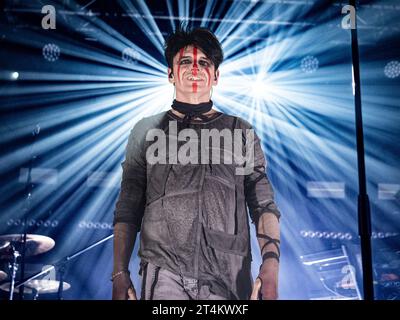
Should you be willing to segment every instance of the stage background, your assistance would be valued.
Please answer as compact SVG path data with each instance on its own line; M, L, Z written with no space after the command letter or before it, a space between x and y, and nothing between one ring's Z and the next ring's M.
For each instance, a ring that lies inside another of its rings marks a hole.
M27 260L26 271L29 275L70 255L111 234L114 205L118 195L124 151L130 130L139 119L169 109L174 92L167 80L166 63L163 56L164 39L177 23L184 21L190 26L206 26L220 38L225 53L220 82L214 89L212 98L218 110L239 116L253 124L262 140L268 163L268 175L275 189L277 203L282 213L282 250L279 287L280 299L358 299L362 290L357 215L358 186L350 31L344 27L343 1L70 1L6 1L1 3L0 56L0 95L1 99L0 142L0 235L22 233L26 224L28 233L49 236L57 243L51 251ZM359 1L358 21L367 178L373 226L373 255L376 298L390 300L400 298L400 247L399 243L400 203L399 143L400 67L400 5L396 0ZM72 287L64 293L64 299L111 299L112 243L110 239L69 262L65 270L65 279ZM44 5L53 5L56 11L56 29L43 29L42 21L46 14L41 12ZM131 264L133 281L139 293L137 246ZM253 229L253 276L257 275L260 259ZM32 181L27 190L27 169L32 163ZM38 299L57 299L55 294L42 294ZM47 276L47 280L59 278L59 269ZM0 269L7 272L7 261L2 260Z

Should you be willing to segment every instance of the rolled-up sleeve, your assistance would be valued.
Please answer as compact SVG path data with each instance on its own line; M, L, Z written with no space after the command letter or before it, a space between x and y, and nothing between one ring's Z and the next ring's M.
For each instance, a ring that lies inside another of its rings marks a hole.
M245 176L244 183L245 197L251 219L253 223L256 223L261 215L265 213L271 213L280 218L280 212L274 200L274 192L266 172L266 161L264 153L261 147L260 139L254 131L254 170L249 174Z
M144 145L144 138L143 129L139 121L131 131L126 149L126 154L125 159L122 164L122 179L120 192L116 204L113 223L123 222L135 225L139 232L140 228L144 212L146 200L146 186L147 182L146 171L146 165Z

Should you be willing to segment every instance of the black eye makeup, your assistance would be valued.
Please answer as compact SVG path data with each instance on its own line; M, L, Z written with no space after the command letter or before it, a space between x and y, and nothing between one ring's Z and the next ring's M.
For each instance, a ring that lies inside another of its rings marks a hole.
M210 66L210 63L206 60L200 60L199 63L201 66L208 67Z
M179 62L179 64L190 64L191 62L191 60L189 59L181 59Z
M190 64L192 63L192 59L190 58L183 58L177 63L180 65ZM208 60L202 59L199 61L199 65L203 67L210 67L211 65L211 64Z

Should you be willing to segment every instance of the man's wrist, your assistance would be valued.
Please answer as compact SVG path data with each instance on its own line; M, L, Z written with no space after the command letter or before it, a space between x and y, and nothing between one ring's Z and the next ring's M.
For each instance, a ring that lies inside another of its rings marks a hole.
M109 280L114 281L114 279L124 274L126 274L130 275L130 274L129 270L120 270L122 271L113 272L111 276L111 279Z

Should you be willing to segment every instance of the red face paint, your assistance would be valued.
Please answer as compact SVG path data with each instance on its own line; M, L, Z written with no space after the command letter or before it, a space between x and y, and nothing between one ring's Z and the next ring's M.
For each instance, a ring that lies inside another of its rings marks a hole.
M196 76L197 76L198 67L197 62L197 47L193 47L193 61L194 59L193 66L193 75Z
M193 76L197 76L198 72L197 57L197 47L193 47L193 61L194 59L193 66ZM197 82L194 81L192 84L192 90L195 94L197 91Z
M178 65L177 73L178 75L178 80L180 83L181 78L180 80L180 61L182 57L184 52L184 48L182 48L182 50L181 48L179 52Z

